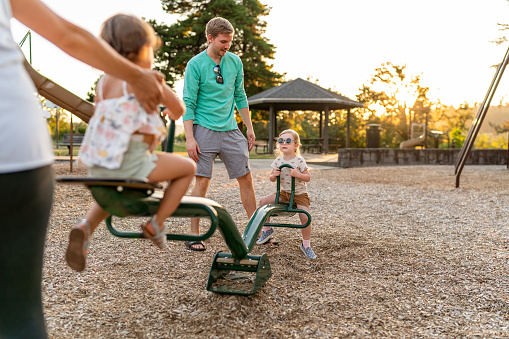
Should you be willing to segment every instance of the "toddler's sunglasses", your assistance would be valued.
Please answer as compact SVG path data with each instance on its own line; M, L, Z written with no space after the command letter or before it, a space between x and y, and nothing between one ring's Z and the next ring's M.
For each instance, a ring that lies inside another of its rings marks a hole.
M288 144L290 144L293 140L290 138L285 139L281 138L279 138L278 141L279 144L283 144L285 142Z

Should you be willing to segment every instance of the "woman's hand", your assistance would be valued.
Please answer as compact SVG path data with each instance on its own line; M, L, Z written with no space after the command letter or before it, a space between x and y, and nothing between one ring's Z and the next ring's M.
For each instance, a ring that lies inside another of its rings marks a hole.
M161 73L154 70L143 70L138 79L129 83L133 90L135 96L146 112L159 112L158 105L163 102L164 98L163 87L163 83L166 77Z

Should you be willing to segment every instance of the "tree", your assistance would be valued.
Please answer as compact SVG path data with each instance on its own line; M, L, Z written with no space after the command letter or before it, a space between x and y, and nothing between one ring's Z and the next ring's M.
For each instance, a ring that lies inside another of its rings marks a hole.
M508 41L509 41L508 37L505 35L502 36L493 41L491 41L498 45L506 43ZM509 30L509 24L503 23L498 23L497 26L499 27L499 31L503 31L502 32ZM509 0L507 0L508 1L509 3Z
M490 122L489 125L494 129L497 134L505 133L509 132L509 120L503 123L498 125Z
M469 129L467 126L468 123L472 121L474 114L474 109L467 103L465 102L457 108L451 107L440 107L435 111L441 111L439 118L443 125L444 130L449 133L450 141L454 144L456 148L461 148L466 138L466 133Z
M375 73L370 81L369 85L364 85L360 89L360 93L356 96L359 101L365 103L365 108L359 110L364 111L365 122L368 124L375 123L382 125L383 132L381 136L381 141L388 146L395 147L402 141L409 139L410 134L411 123L425 123L427 119L427 115L432 104L427 97L428 87L424 87L420 85L420 76L407 76L405 65L396 65L388 62L382 64L380 68L375 69Z
M56 128L57 118L57 109L50 109L50 113L51 117L47 121L49 132L53 139L60 140L64 133L70 133L70 113L65 113L62 109L58 109L60 110L58 120L58 129ZM85 133L87 127L86 123L78 119L73 121L73 133ZM57 130L58 130L58 137L55 135Z
M91 87L89 92L87 92L87 95L86 100L93 103L95 100L96 88L98 83L100 79L103 75L99 76L94 83L95 84Z
M211 19L218 16L227 18L235 28L234 38L231 51L236 54L242 59L244 66L244 80L246 93L248 97L275 86L280 83L283 75L273 71L271 66L267 62L274 58L275 47L263 36L267 23L260 18L269 14L270 8L256 0L162 0L163 9L169 13L185 17L169 27L162 23L158 24L154 19L149 21L163 41L163 45L156 55L155 62L157 69L166 75L168 84L173 87L174 83L182 78L188 61L206 48L208 44L205 34L206 23Z
M441 115L441 120L446 123L446 128L450 130L456 129L461 130L468 131L467 123L473 119L474 113L474 108L470 106L467 102L465 102L458 107L460 108L454 109L455 108L445 110L442 116Z

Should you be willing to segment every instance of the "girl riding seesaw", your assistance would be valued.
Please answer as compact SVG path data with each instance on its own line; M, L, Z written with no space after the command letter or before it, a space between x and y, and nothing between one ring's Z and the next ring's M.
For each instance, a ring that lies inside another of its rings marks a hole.
M280 176L281 190L279 200L283 202L289 202L291 194L291 178L295 176L295 190L294 201L297 205L297 208L309 212L310 200L307 191L306 182L310 182L310 174L306 163L304 159L300 154L300 138L297 132L291 129L287 129L280 133L275 153L277 157L271 165L272 171L269 177L270 182L275 182ZM299 246L307 258L316 259L316 256L310 245L311 231L311 225L302 229L303 242ZM273 238L275 231L273 227L269 226L263 226L261 234L255 244L264 244L268 242L277 244L277 241ZM275 203L276 193L265 197L260 200L259 206ZM303 225L308 222L308 216L303 213L299 213L300 220ZM287 168L279 169L282 164L288 164L292 166L292 169Z
M169 153L153 153L158 142L164 138L166 130L159 114L149 114L141 106L134 96L130 87L123 81L106 73L99 81L97 87L95 112L89 124L79 155L80 161L89 167L89 176L117 178L124 177L146 179L152 182L161 182L165 181L169 183L155 215L148 221L140 226L145 236L160 248L164 248L167 240L164 222L176 209L194 177L196 167L194 161L181 156ZM120 14L112 17L103 24L101 37L123 56L132 62L144 68L152 68L154 50L160 46L160 40L155 34L151 26L134 16ZM66 255L67 265L78 271L85 269L88 244L91 236L97 226L110 215L95 202L85 219L81 221L71 230ZM185 109L183 102L179 100L170 87L164 84L164 100L160 103L165 106L164 114L175 120L181 117Z

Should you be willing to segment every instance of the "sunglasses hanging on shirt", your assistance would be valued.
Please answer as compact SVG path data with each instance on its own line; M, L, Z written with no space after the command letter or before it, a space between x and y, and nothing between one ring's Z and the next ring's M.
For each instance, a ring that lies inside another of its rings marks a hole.
M221 84L225 83L224 82L221 72L221 69L219 65L217 65L213 68L215 75L216 73L216 83Z

